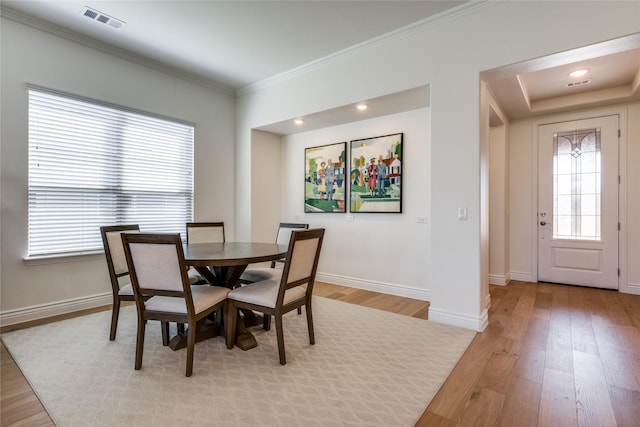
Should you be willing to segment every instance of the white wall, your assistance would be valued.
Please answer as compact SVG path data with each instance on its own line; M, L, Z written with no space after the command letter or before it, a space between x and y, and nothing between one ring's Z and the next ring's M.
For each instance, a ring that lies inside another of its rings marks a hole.
M486 205L482 204L480 114L480 72L486 70L622 36L639 31L640 2L597 2L559 2L509 2L473 3L461 13L349 52L326 61L250 88L237 98L237 165L247 164L251 158L251 129L308 114L411 88L429 84L431 92L430 162L426 169L432 184L430 195L430 269L426 281L431 297L430 319L481 330L486 324L486 276L488 257L483 250L486 245ZM251 179L237 175L237 212L248 212L252 196ZM239 227L251 234L251 219L249 214L237 216ZM456 212L459 207L468 207L469 221L458 222ZM581 23L566 32L568 20Z
M319 267L318 279L328 282L426 300L430 298L427 284L430 232L428 224L417 222L417 216L428 216L430 185L429 176L424 172L429 162L429 142L430 114L428 107L411 111L284 137L282 150L283 162L281 181L282 203L281 207L282 217L297 222L309 223L311 227L324 227L326 230ZM304 165L305 148L403 132L402 214L381 213L304 213Z
M507 125L490 127L489 136L489 155L490 159L489 174L489 193L490 201L489 216L490 220L489 243L489 280L491 284L504 285L508 283L510 277L509 248L509 173L507 133Z
M621 118L620 175L623 181L620 188L621 206L619 214L621 224L619 265L621 269L620 284L620 292L640 294L640 269L637 261L640 257L640 217L637 213L640 209L640 172L637 166L640 162L640 102L607 107L586 109L575 112L543 116L531 119L512 122L509 129L510 197L511 220L510 259L512 279L531 281L537 281L537 223L536 216L538 175L537 170L538 143L534 137L537 126L543 123L554 123L582 118L618 114Z
M1 142L1 275L1 310L3 323L54 314L58 309L68 311L111 301L109 280L104 255L100 255L36 263L25 263L27 239L27 89L27 83L188 121L195 123L195 220L221 219L228 224L230 239L234 238L234 141L235 100L233 96L200 86L86 46L35 29L2 17L1 26L1 115L2 119ZM18 311L27 317L11 318Z

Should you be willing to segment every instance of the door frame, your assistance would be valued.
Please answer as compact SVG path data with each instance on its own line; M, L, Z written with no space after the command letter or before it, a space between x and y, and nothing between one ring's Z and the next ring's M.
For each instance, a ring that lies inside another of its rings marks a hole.
M614 106L584 110L539 117L532 120L531 145L531 182L532 186L531 205L534 210L531 214L530 233L532 245L531 250L531 271L533 279L538 282L538 215L539 210L538 201L538 172L539 126L577 120L598 118L603 116L618 115L620 131L618 161L618 171L620 178L620 183L618 187L618 215L621 231L618 236L618 265L620 272L618 279L618 292L629 293L626 289L626 264L627 254L626 235L627 223L625 205L626 207L626 184L627 170L626 166L627 130L627 110L625 105L618 105Z

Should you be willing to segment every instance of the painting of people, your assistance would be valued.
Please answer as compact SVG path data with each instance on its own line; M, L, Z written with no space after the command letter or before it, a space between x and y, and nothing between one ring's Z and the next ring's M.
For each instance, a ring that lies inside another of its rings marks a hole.
M306 148L305 153L305 212L309 213L318 212L332 212L342 213L346 212L345 202L346 198L345 164L346 156L346 142L335 143L335 144Z
M389 135L350 141L350 148L350 212L375 212L402 213L402 152L403 132Z

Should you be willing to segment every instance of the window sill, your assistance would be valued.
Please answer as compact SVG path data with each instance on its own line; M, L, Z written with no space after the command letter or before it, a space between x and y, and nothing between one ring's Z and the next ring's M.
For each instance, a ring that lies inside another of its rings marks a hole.
M24 263L28 265L42 265L63 263L72 262L84 261L92 259L96 259L99 257L104 258L104 251L92 251L90 252L83 252L66 254L46 255L27 257L23 259Z

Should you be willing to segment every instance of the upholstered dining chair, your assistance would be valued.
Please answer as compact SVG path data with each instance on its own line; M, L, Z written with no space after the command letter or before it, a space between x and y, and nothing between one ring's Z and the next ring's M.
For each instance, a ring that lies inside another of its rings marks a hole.
M136 345L135 370L139 370L142 365L145 330L147 320L157 320L162 322L168 333L168 321L187 325L187 346L186 377L192 376L193 362L197 330L205 318L220 308L223 308L223 317L226 313L226 299L229 289L225 287L211 286L192 286L188 277L180 234L123 234L122 238L131 279L138 315L138 325Z
M122 242L121 233L135 233L139 232L139 225L116 225L114 226L101 226L100 230L111 283L113 300L110 333L109 339L113 341L116 337L117 327L119 316L120 307L122 301L135 301L131 284L125 280L129 278L129 272ZM163 337L163 341L169 337Z
M237 319L237 310L241 308L263 312L265 317L275 316L276 330L280 365L286 364L286 360L284 344L283 314L305 305L310 345L315 343L312 312L312 295L316 272L325 230L321 228L306 230L292 231L281 279L268 279L236 288L228 293L228 314L226 320L227 334L227 345L229 349L233 348L235 337L235 330Z
M284 264L285 258L271 262L270 268L261 267L247 268L240 278L240 282L246 284L269 279L272 278L279 278L283 270L275 268L277 263L281 263ZM289 242L292 230L308 229L310 224L302 223L280 223L278 229L276 239L276 244L283 245L287 245Z
M224 222L187 222L186 227L187 243L225 243L225 237Z

